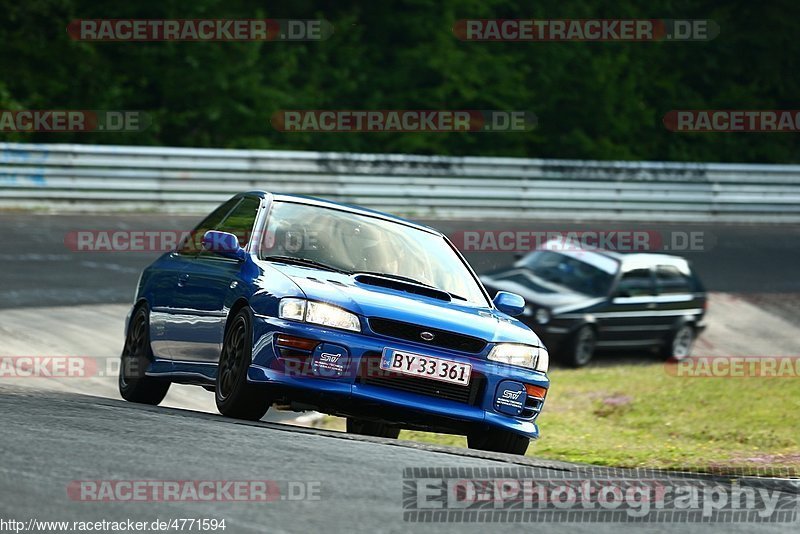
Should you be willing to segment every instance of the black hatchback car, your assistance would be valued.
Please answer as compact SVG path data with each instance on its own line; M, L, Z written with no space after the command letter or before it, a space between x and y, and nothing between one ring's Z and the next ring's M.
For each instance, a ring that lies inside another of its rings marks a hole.
M685 259L665 254L639 253L622 254L603 250L588 250L572 247L567 250L558 250L546 244L520 259L511 267L485 274L481 278L490 294L500 289L522 295L526 301L525 311L519 318L533 329L545 343L551 354L555 353L564 364L575 367L584 366L590 361L596 349L658 349L667 358L678 360L688 357L695 339L705 326L704 319L707 301L704 287Z

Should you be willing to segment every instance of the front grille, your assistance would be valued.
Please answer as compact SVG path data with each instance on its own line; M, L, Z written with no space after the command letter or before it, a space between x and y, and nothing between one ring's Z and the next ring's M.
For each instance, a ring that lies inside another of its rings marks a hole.
M473 372L468 386L464 386L426 378L405 375L381 369L379 363L381 355L375 352L369 352L362 357L356 382L361 384L381 387L449 400L474 406L479 400L486 383L485 377L478 373Z
M381 318L369 318L369 326L376 334L459 351L471 353L479 353L483 351L487 344L484 340L470 336L393 320ZM423 332L429 332L434 335L434 339L430 341L423 340L420 335Z

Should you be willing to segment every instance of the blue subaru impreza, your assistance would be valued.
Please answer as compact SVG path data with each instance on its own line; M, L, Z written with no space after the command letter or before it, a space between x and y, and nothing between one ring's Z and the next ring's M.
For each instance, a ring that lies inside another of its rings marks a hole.
M159 404L172 383L195 384L214 391L219 412L227 416L258 421L273 404L347 417L347 432L396 438L401 428L467 435L470 448L524 454L531 438L539 437L536 421L547 393L549 355L537 336L513 316L522 313L525 302L518 295L500 291L492 300L469 265L445 236L430 228L374 211L306 197L250 192L234 196L204 219L173 252L162 255L142 273L127 324L119 381L121 397L133 402Z

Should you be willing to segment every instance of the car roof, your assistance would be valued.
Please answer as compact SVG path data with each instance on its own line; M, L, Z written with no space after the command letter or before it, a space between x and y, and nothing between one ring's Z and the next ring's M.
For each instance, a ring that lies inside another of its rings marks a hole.
M636 268L638 265L644 267L654 265L671 265L684 268L688 266L688 261L684 258L672 255L656 253L631 253L627 254L620 254L624 269Z
M309 196L292 194L274 193L261 190L255 190L242 193L240 195L254 195L269 200L283 202L289 202L334 209L360 215L379 218L385 220L395 222L434 234L442 236L441 232L431 227L389 214L354 205L346 204Z
M624 253L602 249L580 247L579 244L570 245L570 250L590 252L613 259L621 263L621 270L626 270L641 267L647 267L658 264L665 265L673 265L680 268L688 268L688 261L684 258L673 255L658 253ZM558 246L561 246L561 241L556 239L547 242L540 248L547 250L549 245L555 245L556 249L549 249L559 253Z

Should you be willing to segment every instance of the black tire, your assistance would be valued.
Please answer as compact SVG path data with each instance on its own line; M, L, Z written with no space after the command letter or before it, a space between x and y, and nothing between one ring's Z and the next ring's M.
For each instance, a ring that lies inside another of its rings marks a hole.
M682 361L690 356L693 343L695 339L695 330L693 325L687 323L681 325L671 332L661 350L661 355L671 361Z
M398 439L400 428L383 423L354 419L348 417L346 421L346 429L348 433L371 436Z
M583 325L568 339L563 349L561 350L560 359L565 365L575 368L583 367L590 362L594 354L596 339L596 334L593 328L589 325Z
M252 325L251 316L248 309L244 308L234 316L226 332L219 362L215 388L215 396L217 408L223 415L234 418L255 421L259 420L265 415L272 403L271 399L265 390L247 382L247 373L252 353Z
M118 381L119 392L123 399L132 402L153 405L157 405L165 398L171 383L167 380L149 376L145 374L148 367L153 360L153 356L149 336L149 310L145 304L135 309L129 325L122 353Z
M521 455L525 454L530 443L530 439L514 433L501 430L485 429L473 433L467 436L468 447L472 449L512 454Z

